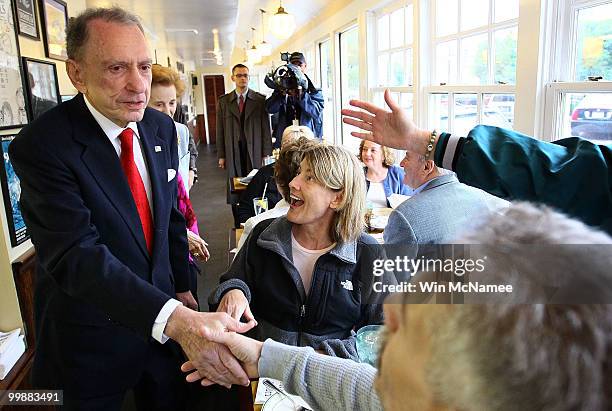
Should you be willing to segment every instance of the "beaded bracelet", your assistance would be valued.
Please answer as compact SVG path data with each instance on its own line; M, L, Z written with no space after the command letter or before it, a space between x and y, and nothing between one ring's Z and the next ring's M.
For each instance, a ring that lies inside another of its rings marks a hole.
M427 150L425 154L425 159L426 161L429 160L430 155L433 150L437 135L437 131L435 130L433 130L431 134L431 136L429 142L427 146Z

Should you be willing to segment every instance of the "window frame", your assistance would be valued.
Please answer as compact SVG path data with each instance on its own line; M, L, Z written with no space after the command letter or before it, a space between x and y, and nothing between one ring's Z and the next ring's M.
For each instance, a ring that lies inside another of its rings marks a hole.
M576 49L578 13L580 9L607 4L612 4L611 0L567 0L567 2L549 2L547 9L542 11L548 15L548 23L546 29L547 42L553 51L551 59L543 61L541 72L545 79L544 92L544 99L541 109L539 129L541 133L541 139L545 141L553 141L571 136L563 135L564 111L563 103L565 93L586 93L605 92L612 93L612 78L600 81L578 81L574 80L576 61Z

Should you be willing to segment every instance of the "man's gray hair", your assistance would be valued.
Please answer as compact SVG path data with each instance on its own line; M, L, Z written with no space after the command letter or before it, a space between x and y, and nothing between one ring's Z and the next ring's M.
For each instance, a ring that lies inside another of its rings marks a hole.
M88 8L76 17L70 18L66 30L67 52L68 58L77 61L83 58L83 50L89 36L89 23L93 20L99 19L103 21L129 25L132 24L137 26L144 35L144 30L139 18L135 15L117 6L110 8Z
M427 377L437 401L456 409L509 411L514 410L608 410L612 408L612 304L470 304L454 306L444 318L436 318L429 322L432 352ZM463 238L461 242L502 246L503 251L489 256L487 271L493 275L507 278L520 277L521 284L536 284L529 294L543 292L542 279L553 275L571 284L574 276L581 274L576 281L577 290L584 288L612 302L612 238L581 223L544 207L539 208L520 202L510 207L504 215L493 215L479 232ZM520 251L529 245L569 244L583 245L560 247L557 255L538 258L537 254L527 257Z

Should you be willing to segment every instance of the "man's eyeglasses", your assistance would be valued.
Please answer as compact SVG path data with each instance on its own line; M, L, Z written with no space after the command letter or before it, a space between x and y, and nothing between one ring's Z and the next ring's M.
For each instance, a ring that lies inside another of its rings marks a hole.
M247 78L247 79L249 78L249 74L235 74L234 76L238 78Z

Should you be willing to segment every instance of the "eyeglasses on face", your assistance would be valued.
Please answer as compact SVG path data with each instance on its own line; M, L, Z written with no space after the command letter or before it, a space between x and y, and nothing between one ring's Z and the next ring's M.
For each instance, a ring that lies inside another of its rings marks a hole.
M242 74L241 73L233 75L238 78L247 78L247 79L249 78L249 74Z

